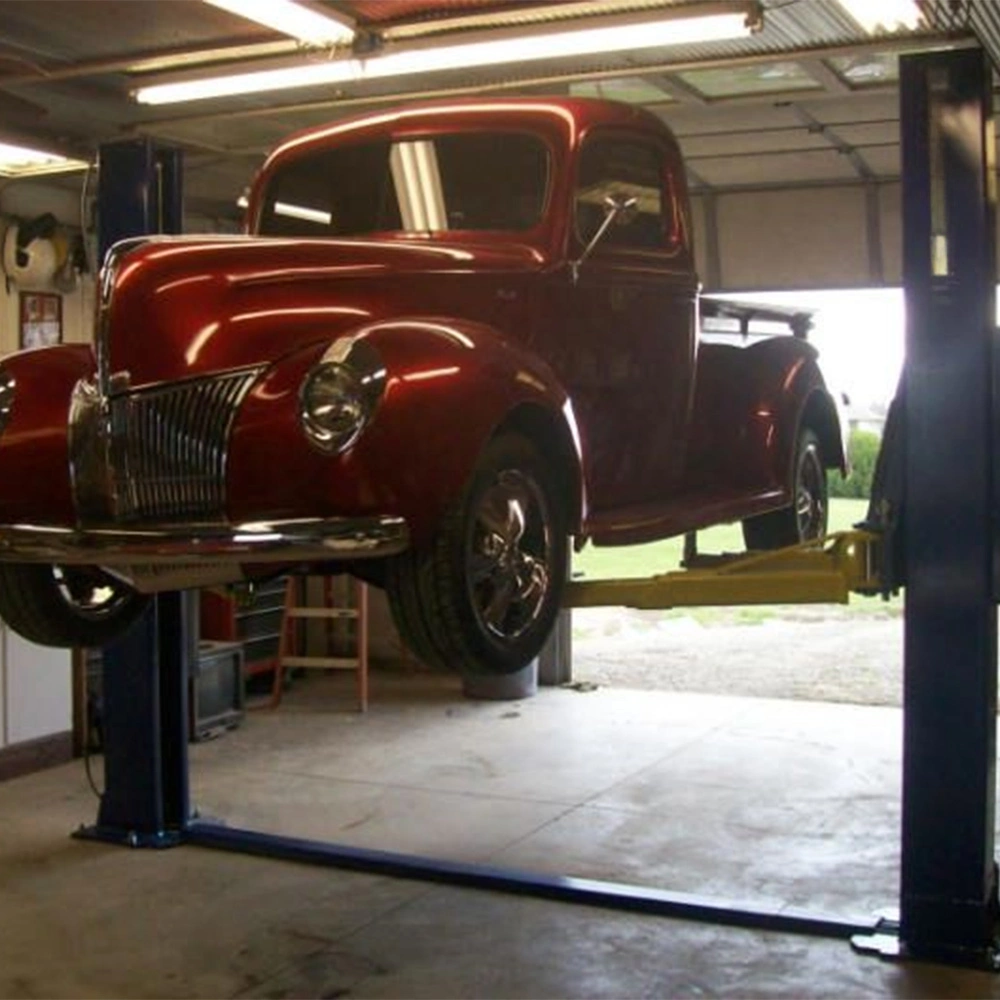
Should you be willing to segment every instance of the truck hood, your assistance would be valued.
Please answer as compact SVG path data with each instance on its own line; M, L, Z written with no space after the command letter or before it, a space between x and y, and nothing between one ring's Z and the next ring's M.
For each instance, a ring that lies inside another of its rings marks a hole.
M488 308L497 298L492 286L518 280L546 269L547 259L536 247L510 242L483 244L436 240L316 240L251 237L156 237L119 244L110 253L104 270L96 342L108 376L127 372L132 387L241 367L269 364L312 344L325 344L343 331L390 316L455 314L489 323Z

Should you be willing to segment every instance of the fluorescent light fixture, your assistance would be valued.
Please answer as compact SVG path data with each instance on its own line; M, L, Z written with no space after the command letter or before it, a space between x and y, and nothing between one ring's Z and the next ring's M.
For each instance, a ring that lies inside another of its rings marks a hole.
M915 0L838 0L841 7L869 34L875 34L881 31L892 32L902 28L913 30L917 28L922 16Z
M355 83L389 77L449 70L690 44L747 36L760 24L752 15L760 10L755 4L724 4L715 12L682 17L676 8L656 19L605 21L602 25L505 35L491 38L479 33L477 40L401 48L363 58L351 57L246 73L150 85L134 91L137 102L149 104L165 104L326 84Z
M289 0L204 0L209 4L265 26L310 45L324 46L350 43L354 37L353 26L345 20L338 19L332 12L328 15Z
M212 63L240 64L251 60L285 56L296 53L299 43L293 37L244 45L234 45L218 47L194 48L176 52L170 52L157 56L136 57L125 68L127 72L136 74L165 72L204 67Z
M0 177L20 177L83 170L89 165L84 161L77 160L27 147L0 142Z

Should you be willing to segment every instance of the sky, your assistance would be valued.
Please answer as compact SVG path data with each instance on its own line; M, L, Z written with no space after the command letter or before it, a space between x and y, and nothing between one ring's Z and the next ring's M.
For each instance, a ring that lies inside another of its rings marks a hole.
M732 298L817 310L809 340L820 351L820 364L830 391L847 393L853 404L888 403L894 394L903 362L904 348L904 302L902 289L865 289L861 290L759 293L736 295Z

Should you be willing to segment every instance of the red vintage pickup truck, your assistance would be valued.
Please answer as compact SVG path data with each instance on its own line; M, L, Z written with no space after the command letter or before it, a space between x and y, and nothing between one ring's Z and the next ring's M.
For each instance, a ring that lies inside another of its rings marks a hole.
M554 623L567 573L568 545L637 543L740 519L750 548L782 546L825 532L827 469L844 465L837 415L809 345L796 336L776 337L745 348L699 343L699 293L683 164L673 135L655 115L616 103L568 98L454 100L370 114L294 135L270 155L251 188L246 236L142 237L113 246L102 268L93 347L68 345L14 354L0 362L0 614L14 629L38 643L101 645L125 630L155 591L257 579L300 566L344 569L386 588L403 639L428 663L485 674L515 671L535 657Z

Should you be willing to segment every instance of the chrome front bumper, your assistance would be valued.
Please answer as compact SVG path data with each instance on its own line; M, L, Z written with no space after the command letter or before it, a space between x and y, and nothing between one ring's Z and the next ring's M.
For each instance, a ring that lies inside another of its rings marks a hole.
M57 563L63 565L95 565L109 568L145 565L195 566L203 562L243 564L317 562L379 558L403 552L409 544L408 528L402 518L385 516L368 518L303 519L230 525L206 524L167 525L144 528L73 529L29 524L0 525L0 561Z

